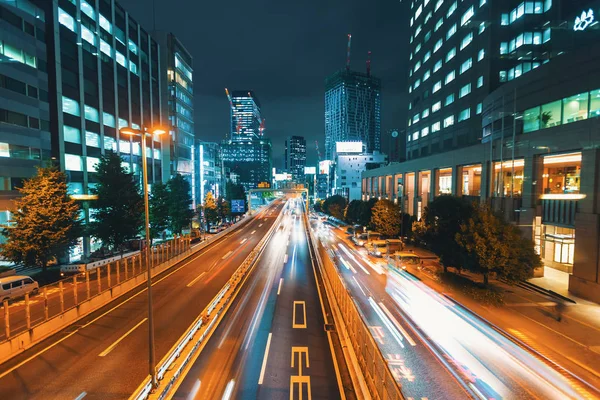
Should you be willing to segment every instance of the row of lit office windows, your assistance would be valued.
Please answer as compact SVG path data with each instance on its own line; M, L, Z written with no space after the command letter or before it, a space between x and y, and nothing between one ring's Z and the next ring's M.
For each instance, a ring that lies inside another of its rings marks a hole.
M466 120L470 119L471 115L471 108L467 107L459 112L455 118L455 114L447 116L442 120L434 122L431 126L426 126L407 135L407 142L414 141L427 136L431 133L435 133L440 131L444 128L448 128L452 126L457 122L459 123ZM480 102L476 107L475 111L477 115L481 113L482 109L482 105Z

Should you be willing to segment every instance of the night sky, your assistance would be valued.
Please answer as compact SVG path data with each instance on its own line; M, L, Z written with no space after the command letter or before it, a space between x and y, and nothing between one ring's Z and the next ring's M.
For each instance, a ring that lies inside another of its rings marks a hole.
M408 29L407 4L398 0L229 0L156 0L156 29L173 32L191 53L194 59L195 123L196 138L210 141L219 141L225 138L229 128L229 106L223 88L234 90L254 90L261 102L263 115L266 119L265 135L273 140L273 166L282 169L285 136L300 135L307 139L308 164L313 166L317 159L314 142L324 145L324 77L345 66L347 32L352 34L351 69L364 71L367 51L372 50L372 74L382 79L382 144L387 145L386 130L405 126ZM120 0L121 4L149 31L153 28L152 0Z

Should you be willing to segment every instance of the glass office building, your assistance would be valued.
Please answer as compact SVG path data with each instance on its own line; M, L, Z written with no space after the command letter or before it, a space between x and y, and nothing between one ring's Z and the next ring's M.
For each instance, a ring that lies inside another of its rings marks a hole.
M191 184L194 167L192 153L195 140L194 121L193 86L193 60L191 55L174 34L166 32L155 32L151 33L158 42L161 49L160 65L166 66L166 74L160 77L165 80L160 86L166 88L166 97L164 101L168 109L168 129L170 137L170 175L180 174L186 178Z
M588 26L581 23L575 26L576 19L584 11L600 9L598 1L543 0L537 1L508 0L499 2L483 0L416 0L411 2L409 58L409 100L407 124L407 159L413 159L472 145L488 138L480 132L484 98L500 86L530 72L558 56L594 42L599 28L593 22Z
M45 40L47 33L45 25L46 13L28 0L21 0L17 2L0 1L0 226L6 224L11 219L10 210L13 206L12 200L18 194L16 188L21 187L24 179L34 175L36 166L41 166L50 161L50 123L47 63L48 57Z
M335 142L354 141L362 141L366 147L365 151L369 153L380 150L381 124L380 120L381 106L381 80L368 73L364 73L343 69L326 78L325 85L325 159L334 160Z
M304 183L304 171L306 164L306 141L304 137L300 136L289 136L285 142L285 170L292 175L292 180L296 183Z
M233 91L230 95L227 91L230 102L230 117L231 121L230 136L230 140L250 140L262 137L263 133L263 122L260 103L255 94L251 91L242 91Z

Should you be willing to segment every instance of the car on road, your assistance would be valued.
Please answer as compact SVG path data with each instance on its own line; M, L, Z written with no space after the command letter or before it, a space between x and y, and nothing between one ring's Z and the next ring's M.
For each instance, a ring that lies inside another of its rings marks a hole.
M29 276L14 275L6 277L0 278L0 300L7 300L9 301L24 296L29 293L33 294L37 294L39 290L39 284Z
M218 227L213 225L213 226L210 227L208 232L212 234L214 234L219 232L219 228Z

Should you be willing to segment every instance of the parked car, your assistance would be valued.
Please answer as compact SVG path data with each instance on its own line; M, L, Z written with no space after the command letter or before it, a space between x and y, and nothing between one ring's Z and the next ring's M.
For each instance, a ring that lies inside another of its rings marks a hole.
M214 234L219 232L218 228L219 227L214 225L209 228L209 233Z
M2 301L7 300L12 300L24 296L29 293L37 294L39 290L39 284L30 277L15 275L17 276L12 276L0 278L0 298Z

